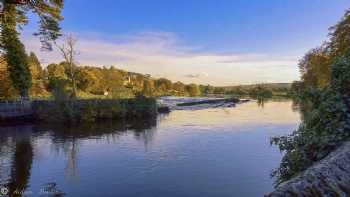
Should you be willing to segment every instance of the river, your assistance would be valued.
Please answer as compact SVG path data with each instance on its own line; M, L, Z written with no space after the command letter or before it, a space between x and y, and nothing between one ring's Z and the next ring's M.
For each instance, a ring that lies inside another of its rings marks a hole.
M271 171L278 166L282 156L277 147L270 146L269 139L273 136L288 134L297 128L300 121L299 112L292 110L292 101L268 101L262 106L253 101L239 104L235 107L218 108L195 110L174 110L170 114L160 115L155 119L131 122L103 123L73 127L45 125L23 125L0 127L0 192L21 192L29 196L49 195L54 193L69 196L143 196L147 197L198 196L204 197L229 196L261 196L273 190L273 180L270 176Z

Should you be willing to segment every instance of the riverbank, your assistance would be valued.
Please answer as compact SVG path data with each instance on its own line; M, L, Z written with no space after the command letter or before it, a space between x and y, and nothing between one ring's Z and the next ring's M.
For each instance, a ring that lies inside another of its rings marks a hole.
M307 197L318 196L348 196L350 193L350 142L346 142L341 146L331 153L325 158L318 162L294 178L282 184L273 192L267 195L267 197L295 196L303 196Z
M0 122L23 121L55 123L63 123L96 122L102 120L124 119L128 119L148 117L155 117L157 114L157 104L155 99L142 97L143 98L125 99L79 99L59 101L47 100L40 100L27 102L7 104L6 110L0 115ZM27 112L24 114L21 112L23 111Z

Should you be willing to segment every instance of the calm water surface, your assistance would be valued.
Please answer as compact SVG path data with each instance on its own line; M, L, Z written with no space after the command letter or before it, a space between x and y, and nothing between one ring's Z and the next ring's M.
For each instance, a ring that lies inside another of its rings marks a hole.
M278 166L282 155L276 147L270 146L269 141L270 137L289 133L296 129L300 118L298 113L292 110L292 102L288 101L278 102L274 101L265 103L264 107L260 107L254 102L241 104L234 108L222 108L188 111L184 110L174 111L167 115L160 116L154 120L130 122L107 123L68 128L63 126L33 125L0 128L0 185L6 186L11 192L22 191L28 196L44 196L53 191L70 196L155 196L163 197L182 196L261 196L273 189L273 181L270 177L271 171Z

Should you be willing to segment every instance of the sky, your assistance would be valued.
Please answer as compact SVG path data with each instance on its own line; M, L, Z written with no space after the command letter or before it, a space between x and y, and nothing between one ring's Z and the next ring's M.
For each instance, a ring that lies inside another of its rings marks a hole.
M323 41L327 40L328 28L340 20L346 9L350 8L350 0L147 0L102 0L98 1L88 0L66 0L64 9L62 14L64 18L61 24L63 34L72 34L79 40L76 47L79 52L77 63L82 66L113 66L130 71L150 74L155 77L164 77L176 81L182 81L186 83L212 84L217 86L243 84L279 82L291 82L299 79L298 60L309 50L320 45ZM31 16L32 22L23 29L22 38L28 51L34 51L39 57L43 64L62 61L62 57L56 51L46 52L40 50L40 43L36 37L32 35L37 29L36 18Z

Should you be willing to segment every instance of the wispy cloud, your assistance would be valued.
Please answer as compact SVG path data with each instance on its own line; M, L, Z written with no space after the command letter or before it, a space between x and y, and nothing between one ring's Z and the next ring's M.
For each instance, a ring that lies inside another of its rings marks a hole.
M202 78L207 77L210 75L208 73L202 72L204 73L200 73L188 74L184 75L185 77L190 78Z
M130 35L119 35L106 38L104 35L96 34L77 34L78 41L77 48L80 53L78 57L78 62L82 65L106 66L111 65L124 69L132 71L150 74L156 77L166 77L175 81L179 80L188 83L193 82L198 83L220 85L228 85L242 83L269 82L287 82L292 81L298 78L297 63L297 57L282 56L274 54L231 54L207 53L200 50L201 46L189 46L182 42L175 34L164 32L143 32ZM23 38L28 51L32 51L36 52L45 64L53 62L58 62L62 60L57 51L49 52L40 51L40 44L36 38L26 34Z

